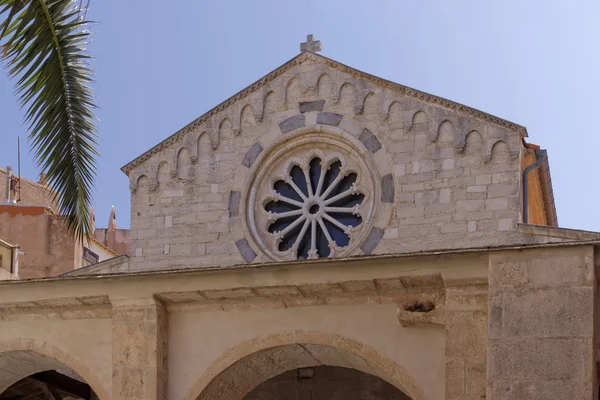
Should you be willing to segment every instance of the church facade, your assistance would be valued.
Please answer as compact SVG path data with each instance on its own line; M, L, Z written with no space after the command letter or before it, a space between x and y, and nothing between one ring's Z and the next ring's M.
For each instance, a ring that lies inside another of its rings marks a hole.
M558 228L546 151L526 141L526 128L460 104L369 75L317 54L320 44L309 37L300 54L121 168L129 176L132 202L130 254L55 278L0 283L0 392L35 372L68 368L75 372L101 400L294 399L410 399L414 400L505 399L596 399L596 269L600 264L600 234Z

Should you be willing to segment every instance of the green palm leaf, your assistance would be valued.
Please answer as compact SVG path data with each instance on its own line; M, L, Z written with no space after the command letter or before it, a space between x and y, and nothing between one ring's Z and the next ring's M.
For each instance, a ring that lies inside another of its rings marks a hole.
M91 199L91 192L96 174L97 136L95 124L93 94L89 85L93 73L88 64L89 57L84 53L90 34L83 29L88 22L82 20L80 11L72 0L0 0L0 56L6 60L9 75L16 79L16 91L20 100L20 106L26 110L25 120L30 130L29 138L39 166L47 172L47 180L59 197L58 201L68 227L79 240L91 232L88 211Z

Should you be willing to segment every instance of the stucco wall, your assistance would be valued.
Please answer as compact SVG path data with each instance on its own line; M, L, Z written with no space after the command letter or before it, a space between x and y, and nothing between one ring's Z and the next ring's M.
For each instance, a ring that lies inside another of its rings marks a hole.
M129 255L130 249L130 229L117 229L113 230L108 228L95 228L94 235L95 239L99 241L106 246L119 255Z
M243 241L249 238L244 231L244 201L253 171L260 168L261 157L269 152L276 141L299 130L318 131L321 126L339 132L338 136L357 139L368 160L375 166L385 194L385 203L377 218L386 219L369 244L369 251L375 254L494 245L515 242L511 235L515 231L519 217L520 201L521 133L497 124L404 95L393 89L328 66L318 58L291 67L247 96L229 102L227 107L200 123L191 124L175 139L169 139L170 146L153 154L149 158L129 171L132 191L131 228L132 267L137 269L168 268L270 261L262 253L261 248L250 240L247 246ZM358 249L352 254L363 254L364 250ZM299 110L300 102L309 102Z
M7 353L1 353L9 348L17 348L16 343L23 343L25 347L19 350L32 351L31 356L22 359L29 364L38 363L43 366L46 361L38 356L41 355L48 360L59 352L66 355L65 364L56 365L65 369L75 368L75 372L87 378L95 377L95 382L90 379L90 383L99 383L106 392L110 390L112 383L112 319L60 319L42 318L37 320L18 320L1 322L0 337L0 359ZM9 362L0 362L0 387L6 379L10 379L9 373L15 373L18 380L22 378L17 357ZM37 353L38 357L33 357L35 348L25 343L34 341L41 352ZM86 370L77 370L75 365L82 365ZM1 375L4 369L5 374Z
M25 253L19 256L19 277L23 279L55 276L63 272L71 270L81 265L82 248L70 234L64 224L61 216L46 213L44 207L34 207L2 205L0 209L0 237L10 242L20 246L20 251Z
M374 348L393 360L406 370L415 379L431 400L444 400L445 357L444 352L444 330L440 327L421 328L417 327L402 328L396 319L396 305L377 305L373 306L309 307L278 310L255 310L235 312L174 313L169 316L169 368L170 374L169 399L184 399L203 374L223 353L250 340L280 333L298 330L336 334L358 341Z

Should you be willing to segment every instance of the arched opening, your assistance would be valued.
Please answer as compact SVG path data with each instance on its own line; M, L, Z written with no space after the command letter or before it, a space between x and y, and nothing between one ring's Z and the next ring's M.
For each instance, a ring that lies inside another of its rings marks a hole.
M81 399L90 400L103 400L109 398L99 383L91 374L89 370L71 357L59 350L46 344L25 340L14 343L0 343L0 400L15 400L19 399L38 400L77 400Z
M351 368L324 366L295 369L285 372L262 383L245 396L243 400L323 400L342 399L365 400L411 400L408 396L392 385L378 377Z
M273 335L248 341L229 351L213 363L186 398L188 400L214 400L218 399L243 400L289 399L298 400L309 399L313 400L345 398L362 399L424 400L425 396L422 390L408 373L400 366L380 352L362 343L334 334L315 332L296 331ZM307 386L311 389L312 394L306 397Z
M0 394L0 400L88 400L99 400L99 398L83 378L70 369L66 369L62 369L50 370L38 372L21 379L13 384Z

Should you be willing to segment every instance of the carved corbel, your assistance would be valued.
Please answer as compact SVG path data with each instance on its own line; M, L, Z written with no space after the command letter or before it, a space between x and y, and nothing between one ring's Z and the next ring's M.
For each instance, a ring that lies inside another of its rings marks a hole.
M403 293L400 297L397 310L397 316L398 320L403 327L416 326L439 325L445 325L445 296L442 291L435 291L433 292L427 292Z

